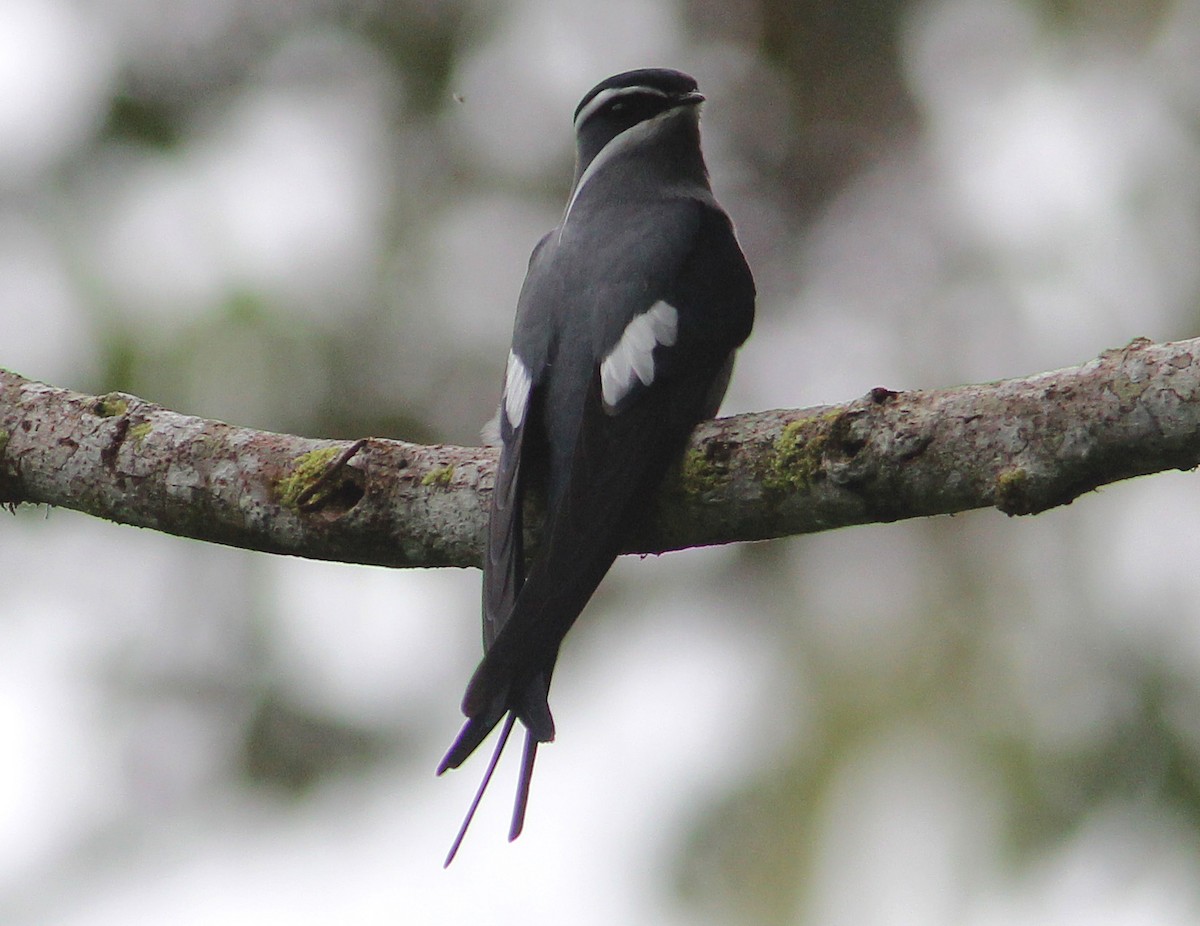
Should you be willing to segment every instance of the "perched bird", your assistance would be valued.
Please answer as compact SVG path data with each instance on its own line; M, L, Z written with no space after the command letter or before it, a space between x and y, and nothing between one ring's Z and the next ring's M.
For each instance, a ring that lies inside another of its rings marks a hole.
M445 863L452 861L517 719L526 729L525 749L509 840L522 829L537 746L555 737L547 694L561 642L646 512L670 466L679 458L696 423L716 413L730 376L735 351L751 333L755 287L729 218L713 197L700 147L699 106L704 100L693 77L669 69L641 69L613 76L590 90L574 112L577 158L573 185L560 224L537 243L521 290L499 412L501 447L491 504L483 582L483 659L468 685L462 705L467 721L437 771L458 767L507 714L497 748ZM532 494L542 499L541 541L529 557L523 546L524 500Z

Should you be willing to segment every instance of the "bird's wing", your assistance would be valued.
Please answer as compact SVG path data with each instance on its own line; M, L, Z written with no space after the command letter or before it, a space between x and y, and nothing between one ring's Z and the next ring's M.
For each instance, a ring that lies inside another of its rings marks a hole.
M514 713L528 727L510 839L521 830L538 743L553 738L554 728L547 701L548 686L560 644L648 508L659 485L698 421L715 411L735 349L748 337L753 318L754 285L727 216L714 206L689 202L691 233L678 260L668 262L661 284L644 287L637 301L616 306L601 322L619 321L617 329L596 334L598 349L592 363L561 489L554 493L541 542L525 577L521 541L522 469L530 418L541 413L540 380L532 376L522 424L505 439L497 476L485 587L485 656L468 686L462 707L468 719L439 767L439 773L464 762L507 712L511 718L449 857L454 854L506 741Z
M507 713L509 718L471 806L447 858L447 866L455 855L511 730L514 715L528 728L508 839L516 839L523 826L538 743L553 739L554 728L547 701L548 687L560 643L609 568L704 409L705 395L726 359L715 358L658 389L647 390L642 400L614 416L604 409L598 369L594 377L565 495L550 517L549 527L510 615L469 684L462 708L469 718L437 771L460 766Z
M554 727L544 700L549 676L562 640L644 514L668 468L682 450L693 427L711 410L713 385L721 381L731 355L749 333L753 317L754 286L725 213L701 203L690 203L694 220L688 246L663 286L644 292L639 311L631 312L622 330L612 332L593 363L562 489L549 510L542 541L508 616L469 685L463 703L464 713L494 725L507 709L515 709L536 740L552 739Z
M505 369L504 385L497 417L500 447L491 499L483 575L482 606L482 631L484 652L489 650L512 612L525 578L524 523L524 500L532 469L536 478L542 474L529 458L539 456L542 439L538 422L543 383L549 367L553 327L546 300L529 298L529 293L553 277L553 263L549 256L553 233L547 233L531 252L527 274L519 301L513 343ZM437 775L462 763L494 728L506 711L502 710L493 715L470 717L437 769ZM508 733L502 739L475 802L483 792ZM463 831L475 810L473 804ZM539 447L531 453L530 444Z
M532 409L538 390L537 379L544 371L544 363L539 363L532 372L514 350L509 356L505 386L499 414L501 445L491 502L483 585L482 630L485 654L491 648L514 609L525 580L525 561L523 537L523 515L526 475L523 460ZM440 775L449 767L457 767L490 733L508 708L503 708L484 716L471 716L437 770Z
M524 580L523 505L530 467L526 447L538 439L526 440L527 430L537 430L541 387L547 371L552 333L552 324L544 301L527 298L529 292L545 278L551 263L546 252L552 239L549 232L538 243L531 254L526 280L518 305L513 346L508 358L499 414L500 449L490 507L483 582L482 625L484 650L489 649L509 615Z
M521 459L525 433L525 418L528 402L527 397L524 401L526 408L515 423L510 416L507 401L503 402L500 412L501 444L491 501L483 585L482 631L485 652L491 646L513 605L524 579L523 520L523 485ZM505 395L512 389L524 388L528 396L532 391L532 384L523 372L524 366L514 353L510 355Z
M552 668L560 643L644 515L659 484L703 413L709 390L729 355L711 357L657 388L647 388L639 400L614 415L605 410L598 370L588 399L564 494L550 518L547 530L511 614L469 684L462 708L469 717L499 717L507 707L515 709L534 735L542 741L550 739L554 730L544 703L544 684L537 693L527 690L532 681Z

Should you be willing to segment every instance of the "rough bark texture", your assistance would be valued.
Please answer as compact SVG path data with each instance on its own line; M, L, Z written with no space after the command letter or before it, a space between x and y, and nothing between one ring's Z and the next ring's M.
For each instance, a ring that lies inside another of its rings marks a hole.
M1081 366L1016 380L944 390L897 393L878 388L861 399L837 406L749 414L703 423L630 551L657 552L693 546L753 540L993 506L1010 515L1035 513L1066 503L1102 484L1167 469L1191 469L1200 464L1200 338L1165 345L1139 340ZM371 437L355 444L256 431L179 414L126 394L90 396L37 383L0 369L0 504L38 503L72 508L111 520L244 548L324 559L395 566L467 566L479 563L495 457L491 449L420 445Z

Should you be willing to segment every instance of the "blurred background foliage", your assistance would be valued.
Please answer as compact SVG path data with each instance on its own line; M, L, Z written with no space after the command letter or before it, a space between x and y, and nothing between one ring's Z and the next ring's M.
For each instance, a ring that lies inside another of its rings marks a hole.
M261 557L102 524L67 512L22 510L0 523L0 921L17 924L506 922L803 924L1200 923L1200 498L1192 476L1175 474L1110 488L1032 520L989 512L620 563L568 643L554 698L561 737L540 764L526 835L503 845L508 781L498 783L454 869L436 870L480 769L433 780L431 771L458 727L457 701L478 652L475 572L402 573ZM592 83L630 66L671 65L696 74L706 95L705 141L716 190L735 219L760 286L759 324L741 359L726 411L846 400L873 387L939 387L1071 365L1140 335L1159 340L1196 335L1200 314L1200 9L1197 0L838 0L502 0L0 0L0 365L48 382L94 392L123 389L184 412L304 435L474 442L496 399L516 295L532 243L557 220L572 170L571 110Z

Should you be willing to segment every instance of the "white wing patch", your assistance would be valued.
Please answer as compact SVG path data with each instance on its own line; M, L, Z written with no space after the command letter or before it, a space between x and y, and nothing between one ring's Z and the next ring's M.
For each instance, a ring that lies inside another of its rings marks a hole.
M637 316L628 323L619 341L602 361L600 370L603 401L608 408L616 407L638 381L647 386L653 382L655 374L653 351L658 346L674 346L678 332L678 310L661 299L644 313Z
M510 350L507 363L503 401L504 412L511 427L515 429L521 426L527 410L531 387L531 377L523 362Z

